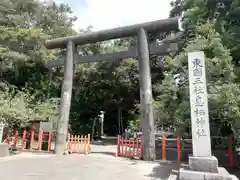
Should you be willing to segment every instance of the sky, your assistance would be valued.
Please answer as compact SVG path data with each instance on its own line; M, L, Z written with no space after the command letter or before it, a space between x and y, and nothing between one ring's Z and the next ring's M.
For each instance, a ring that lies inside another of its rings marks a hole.
M170 9L170 4L171 0L56 0L56 1L65 3L69 5L72 9L74 13L79 19L75 22L74 28L77 30L81 28L85 28L91 25L95 28L92 30L102 30L110 28L113 28L121 26L128 25L161 19L168 18Z

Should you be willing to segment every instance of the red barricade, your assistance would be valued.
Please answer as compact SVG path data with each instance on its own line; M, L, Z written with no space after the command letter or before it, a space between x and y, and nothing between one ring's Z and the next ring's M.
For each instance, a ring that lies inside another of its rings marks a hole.
M20 150L47 151L49 152L52 151L52 136L53 138L52 132L44 132L46 133L41 132L37 133L33 131L28 132L25 130L21 133L15 132L14 136L11 137L9 134L7 135L5 141L4 139L4 143L6 143L12 145L13 148ZM43 147L44 145L44 149Z
M228 153L229 167L232 168L236 166L234 160L233 145L232 147L233 142L233 138L231 134L228 138Z
M10 144L14 149L17 149L23 151L32 151L36 152L36 151L40 152L43 151L47 152L51 152L54 150L54 146L52 144L53 141L55 136L52 132L36 132L32 130L32 131L28 132L25 130L21 133L20 133L16 131L14 135L15 136L10 136L10 134L7 135L4 141L4 143ZM84 153L85 154L89 154L91 151L91 147L90 134L87 135L87 136L71 135L69 133L68 138L66 144L66 150L72 153L75 152L81 153L79 152L83 151Z
M117 152L117 156L122 157L126 157L142 159L142 137L138 138L133 138L127 139L121 138L119 135L118 137L118 141Z
M181 162L182 158L182 151L185 150L190 150L188 149L187 149L181 146L182 142L181 143L181 138L179 135L177 138L177 147L175 148L171 148L167 147L167 139L164 135L161 140L162 140L162 160L167 160L166 153L167 155L167 150L176 150L177 152L177 161L180 162ZM236 165L236 164L234 160L236 158L234 158L233 141L233 137L230 135L228 138L228 152L227 150L228 158L228 166L232 168L237 166Z

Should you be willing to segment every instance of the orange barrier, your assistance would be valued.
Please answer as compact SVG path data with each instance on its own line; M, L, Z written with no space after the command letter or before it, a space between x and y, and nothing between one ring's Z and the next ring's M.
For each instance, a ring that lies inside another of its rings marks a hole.
M181 162L181 152L182 154L181 149L181 138L179 135L177 138L177 149L178 161Z
M181 162L182 158L182 150L186 150L188 149L183 149L185 148L181 146L181 138L179 135L177 138L177 147L175 148L171 148L167 147L167 140L165 136L162 136L162 160L167 160L166 154L167 152L165 151L170 150L176 150L177 152L177 161L180 162ZM234 160L234 156L233 143L233 137L231 134L228 138L228 166L232 168L237 166L236 165L236 164Z
M166 160L166 138L164 135L162 138L162 160Z
M4 143L10 144L15 148L23 151L27 150L34 151L44 151L51 152L55 149L52 147L52 143L54 136L55 135L51 132L39 132L39 133L32 131L28 132L25 130L21 133L15 132L14 136L10 137L9 133L5 138ZM91 145L90 134L86 135L88 136L71 135L69 133L68 138L66 146L67 144L67 150L72 153L82 153L87 154L91 152Z
M71 153L80 153L87 154L91 153L91 143L90 134L89 134L86 136L80 135L82 136L78 135L70 135L69 133L67 143L67 150Z
M47 144L47 148L43 150L48 152L52 151L51 147L52 143L52 132L43 133L43 132L38 133L38 140L36 139L37 135L37 133L33 131L29 132L28 133L25 129L22 134L22 136L16 131L13 137L14 137L13 141L9 134L7 136L5 140L4 139L4 143L11 144L12 144L14 148L16 148L20 150L29 150L42 151L43 149L43 143ZM42 139L45 138L46 138L46 136L48 140L46 141Z
M229 166L230 167L232 168L235 167L234 158L233 148L232 143L233 145L233 138L231 134L228 138L228 152Z
M15 148L23 151L27 150L34 151L45 151L50 152L54 150L54 147L52 147L52 143L54 136L55 135L51 132L39 132L39 133L32 131L28 132L25 130L21 133L15 132L14 137L10 137L9 133L5 138L4 143L10 144ZM67 143L67 150L72 153L82 153L87 154L91 152L91 145L90 134L86 135L88 136L71 135L69 133Z

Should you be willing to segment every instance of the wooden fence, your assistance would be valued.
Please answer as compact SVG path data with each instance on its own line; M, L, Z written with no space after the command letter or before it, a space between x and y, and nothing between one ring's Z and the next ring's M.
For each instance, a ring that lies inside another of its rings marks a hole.
M168 140L164 135L161 139L161 143L162 151L161 149L162 155L162 160L168 160L167 157L167 151L176 151L177 153L177 160L178 162L182 162L183 151L187 151L191 152L192 151L192 147L189 148L185 147L184 146L184 142L180 136L178 136L176 142L176 146L170 147L167 146L167 142ZM234 152L233 145L233 138L232 136L228 136L227 143L227 147L226 151L225 149L218 150L218 152L221 151L221 157L223 154L227 154L227 164L223 164L231 168L236 166L237 163L235 159L236 159L235 157L236 153ZM216 151L213 150L213 154L215 155ZM190 139L190 144L192 143Z
M118 137L117 154L117 156L121 157L125 157L136 158L141 159L142 157L142 137L138 138L133 138L127 139L121 138L119 135Z
M160 145L156 145L156 152L160 151L160 159L163 160L168 160L169 156L167 158L167 154L169 155L169 151L173 152L174 153L170 153L170 157L171 155L177 153L177 158L174 160L171 157L171 161L178 161L179 162L185 161L186 158L183 159L182 155L186 155L186 151L191 152L192 152L192 147L186 147L185 148L184 143L186 143L186 140L183 140L179 135L175 140L173 139L168 139L164 136L162 136L160 141ZM142 137L138 138L135 138L125 139L118 136L117 151L117 156L125 157L136 158L142 159L143 151L143 144ZM223 164L231 168L236 166L237 164L235 156L237 154L234 152L233 145L233 140L232 136L229 136L227 142L227 150L223 149L220 151L227 155L227 161L226 159L227 164ZM188 144L192 145L191 144L191 140L188 140ZM176 144L172 144L173 140L176 141ZM170 146L168 143L168 141L172 143ZM191 155L192 154L188 154L186 156ZM157 149L160 147L162 149ZM214 156L215 152L213 151Z
M42 152L40 151L47 152L53 152L55 147L55 133L51 132L38 132L32 131L28 132L25 130L21 133L20 134L17 130L13 135L8 134L5 138L4 143L6 143L10 145L13 149L24 151L29 151ZM90 134L86 135L88 136L71 135L69 133L66 145L66 150L71 153L82 153L87 154L91 152L91 147Z
M22 133L20 133L16 131L12 137L9 133L7 136L4 141L4 143L6 143L19 150L42 151L46 151L50 152L54 149L52 145L54 134L51 132L40 132L38 133L34 131L27 132L25 129Z
M89 134L86 136L74 135L70 135L70 134L68 135L67 148L70 153L82 153L87 154L91 153L91 143L90 134Z

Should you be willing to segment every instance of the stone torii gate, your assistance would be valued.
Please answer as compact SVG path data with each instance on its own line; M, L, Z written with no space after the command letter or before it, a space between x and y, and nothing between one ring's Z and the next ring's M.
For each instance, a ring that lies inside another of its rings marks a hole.
M151 75L149 61L149 55L154 54L163 55L177 49L177 45L173 43L166 43L161 45L155 44L148 44L148 40L147 33L162 32L168 32L174 30L182 30L181 25L180 18L170 18L168 19L160 20L138 24L117 28L95 32L87 33L75 36L64 37L46 41L45 45L48 49L63 48L67 48L67 54L65 59L61 59L49 62L46 67L55 67L64 65L64 77L62 85L59 119L57 129L57 133L55 151L56 154L60 155L64 154L69 118L70 106L72 93L73 71L73 66L74 62L78 63L95 62L117 59L132 58L138 58L139 63L140 85L140 102L141 122L143 125L143 160L155 160L155 143L154 124L152 98L152 92ZM119 38L131 37L133 36L137 36L137 47L126 51L94 56L79 56L75 54L76 46Z

